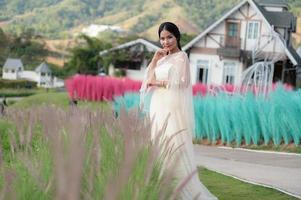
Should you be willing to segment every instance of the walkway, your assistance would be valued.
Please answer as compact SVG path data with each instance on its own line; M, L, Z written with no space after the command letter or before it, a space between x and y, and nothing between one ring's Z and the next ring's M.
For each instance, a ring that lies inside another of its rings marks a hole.
M211 170L219 172L225 175L228 175L248 182L266 186L276 189L301 199L301 154L278 153L258 151L250 151L242 149L238 149L198 145L194 145L197 165L206 167Z

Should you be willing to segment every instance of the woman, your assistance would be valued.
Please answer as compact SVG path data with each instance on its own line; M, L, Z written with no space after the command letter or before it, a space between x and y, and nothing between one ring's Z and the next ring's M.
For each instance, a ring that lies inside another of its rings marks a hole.
M172 142L174 147L181 147L176 151L174 168L176 177L179 181L188 181L181 191L180 197L185 200L194 199L209 200L217 198L212 195L199 180L195 162L192 141L192 135L194 132L194 115L192 97L192 90L190 76L189 60L185 52L181 51L180 42L180 33L178 27L174 24L170 22L165 22L160 25L158 32L159 37L162 48L157 51L147 69L146 74L141 89L142 107L145 94L152 92L150 101L149 110L150 117L153 121L152 128L152 137L154 138L167 121L163 137L172 137Z

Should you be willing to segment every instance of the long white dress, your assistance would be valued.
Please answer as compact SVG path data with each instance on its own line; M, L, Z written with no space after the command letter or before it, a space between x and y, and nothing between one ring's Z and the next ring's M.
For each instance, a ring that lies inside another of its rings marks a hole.
M158 61L155 70L151 72L148 70L141 88L142 91L146 89L145 86L147 80L152 79L168 81L167 88L161 88L159 87L153 88L149 109L150 118L153 119L152 130L152 137L155 138L159 131L167 120L167 125L164 133L164 137L170 137L176 134L172 139L172 143L176 148L180 147L176 152L174 156L175 160L175 164L173 167L176 177L179 181L188 181L184 186L180 193L180 198L184 200L196 199L203 200L211 200L216 199L199 180L194 157L192 138L194 131L194 117L192 97L192 91L190 79L190 72L189 61L186 53L181 51L164 57Z

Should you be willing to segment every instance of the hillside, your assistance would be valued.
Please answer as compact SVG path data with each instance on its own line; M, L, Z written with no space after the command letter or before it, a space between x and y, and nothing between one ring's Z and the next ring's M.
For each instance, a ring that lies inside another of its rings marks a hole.
M156 29L162 21L176 21L179 25L182 31L192 34L196 34L208 24L214 20L239 0L228 0L226 3L221 0L206 0L199 3L195 1L163 0L159 1L145 0L86 0L82 1L78 0L44 0L43 2L32 0L22 1L24 0L0 0L0 26L10 32L20 33L25 27L30 27L34 28L37 34L45 35L54 38L64 38L69 37L72 31L77 31L91 23L118 25L128 31L138 33L146 37L155 38Z

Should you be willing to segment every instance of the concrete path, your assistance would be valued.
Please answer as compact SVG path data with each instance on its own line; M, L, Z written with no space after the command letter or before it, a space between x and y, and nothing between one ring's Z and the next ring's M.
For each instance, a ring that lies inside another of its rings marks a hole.
M221 173L227 175L252 183L267 186L281 191L301 199L301 154L278 153L259 151L250 151L242 149L223 148L199 145L194 145L196 160L198 166L203 166L207 168Z

